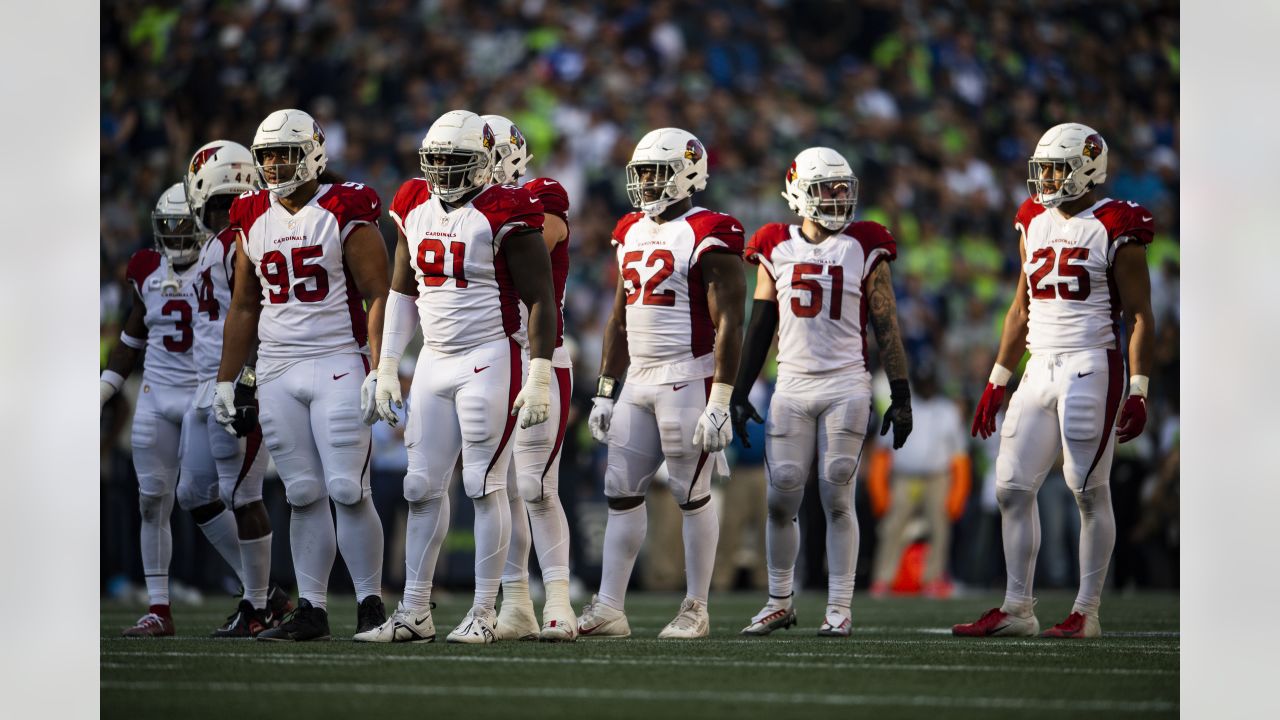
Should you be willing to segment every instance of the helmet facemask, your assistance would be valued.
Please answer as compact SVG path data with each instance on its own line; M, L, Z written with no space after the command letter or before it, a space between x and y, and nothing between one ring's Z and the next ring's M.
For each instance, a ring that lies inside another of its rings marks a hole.
M1079 156L1063 158L1032 157L1028 161L1028 190L1044 207L1051 208L1057 207L1065 202L1077 199L1093 188L1093 182L1080 177L1076 172L1083 166L1083 159Z
M857 203L858 181L856 177L850 175L810 181L797 180L796 185L802 196L804 204L799 213L802 217L812 220L827 230L836 231L846 226L853 218Z
M308 166L304 161L307 154L312 150L313 142L309 142L305 145L289 144L272 144L256 145L251 148L253 155L256 169L263 185L278 197L286 197L303 184L313 179ZM268 151L277 158L276 162L267 165L266 158ZM284 160L278 160L282 155Z
M202 242L193 216L188 214L153 212L151 217L153 234L156 243L161 252L166 256L172 265L185 266L194 263L198 258Z
M471 191L487 184L491 176L490 156L484 152L460 149L440 150L422 147L419 151L421 169L431 188L431 192L445 202L455 202Z
M630 162L626 167L627 180L626 190L632 206L651 216L655 216L663 212L666 208L687 196L680 193L676 180L678 172L683 169L684 161L680 160L661 161L643 160Z

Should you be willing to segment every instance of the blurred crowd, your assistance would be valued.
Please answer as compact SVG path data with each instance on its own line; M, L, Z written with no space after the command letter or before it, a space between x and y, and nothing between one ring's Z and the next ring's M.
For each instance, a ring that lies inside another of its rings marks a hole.
M531 174L554 177L570 191L572 269L566 299L566 330L575 350L576 400L587 409L617 274L607 237L617 217L628 211L623 167L640 135L652 128L675 125L695 133L709 149L710 183L696 203L737 216L748 229L793 218L779 194L787 166L799 149L824 144L843 152L861 179L857 216L886 224L900 244L893 270L903 333L912 366L929 368L940 392L967 418L987 379L1019 265L1013 214L1026 195L1027 157L1044 129L1067 120L1090 124L1111 146L1106 195L1142 203L1156 216L1157 239L1148 252L1159 341L1147 433L1118 451L1114 480L1120 534L1113 574L1121 586L1176 586L1178 557L1179 18L1176 2L1038 2L1011 0L765 0L697 3L560 0L381 0L283 0L151 2L123 0L101 7L101 167L102 350L104 359L130 301L120 284L129 254L150 244L148 212L163 189L179 179L194 148L221 136L249 145L258 122L275 108L295 107L310 111L323 126L333 171L373 186L387 202L404 179L418 174L416 148L435 117L456 107L511 116L531 144ZM974 490L959 516L949 553L949 575L971 585L1003 584L998 521L991 484L994 449L967 439ZM587 435L583 411L566 445L561 487L575 517L576 563L591 565L604 453ZM129 491L127 418L104 418L104 530L125 541L133 526L128 501L110 502L109 493ZM1046 553L1067 553L1064 583L1073 583L1070 534L1045 540ZM104 542L104 576L129 573L127 551L114 558ZM864 557L874 545L874 520L863 523ZM748 472L760 459L747 452L735 462ZM386 217L381 228L390 246L395 228Z

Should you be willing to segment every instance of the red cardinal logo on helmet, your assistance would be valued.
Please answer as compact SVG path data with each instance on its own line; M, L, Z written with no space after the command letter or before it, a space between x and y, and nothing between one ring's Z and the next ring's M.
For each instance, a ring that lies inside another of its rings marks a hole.
M518 148L524 148L525 140L521 132L513 122L510 127L510 139L509 137L510 144Z
M790 183L795 181L798 175L797 167L795 162L793 161L788 169L786 177L787 182Z
M190 164L189 172L193 174L197 173L207 162L215 156L222 146L215 146L209 148L203 149L197 152L193 157Z
M1100 156L1106 146L1100 134L1094 133L1086 138L1083 144L1082 155L1091 160L1095 159Z
M490 150L494 147L495 141L495 137L489 124L485 123L482 130L482 145L486 150Z
M705 151L701 143L695 139L690 139L687 143L684 153L684 157L694 163L698 162L705 156Z
M323 131L317 122L313 121L313 140L322 145L324 144L325 138Z

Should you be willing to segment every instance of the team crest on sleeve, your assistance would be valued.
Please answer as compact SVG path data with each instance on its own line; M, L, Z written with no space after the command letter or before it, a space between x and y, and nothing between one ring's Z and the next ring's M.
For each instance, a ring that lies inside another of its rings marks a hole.
M1082 154L1091 160L1096 158L1102 153L1105 148L1105 142L1099 133L1094 133L1086 138L1083 143Z
M223 146L216 146L204 149L196 153L192 158L189 169L190 174L198 173L201 168L211 159L212 159Z
M482 130L482 145L487 150L492 150L495 143L495 137L489 124L485 123ZM515 134L513 130L513 136Z
M699 162L705 156L705 151L701 143L696 139L691 139L687 142L683 157L693 163Z

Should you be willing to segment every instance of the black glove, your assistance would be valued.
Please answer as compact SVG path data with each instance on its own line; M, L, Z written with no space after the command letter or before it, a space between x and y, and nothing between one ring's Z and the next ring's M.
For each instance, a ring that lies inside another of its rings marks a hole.
M731 421L735 436L739 438L744 448L750 448L747 432L747 420L753 420L758 423L765 422L750 402L745 394L735 394L731 397L730 408Z
M913 425L908 380L891 380L891 405L884 415L880 435L885 436L892 424L894 432L893 449L900 449L905 443L912 429Z
M258 406L255 387L237 381L235 388L234 401L236 409L236 416L232 422L231 427L237 437L244 438L251 434L258 426Z

